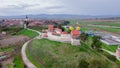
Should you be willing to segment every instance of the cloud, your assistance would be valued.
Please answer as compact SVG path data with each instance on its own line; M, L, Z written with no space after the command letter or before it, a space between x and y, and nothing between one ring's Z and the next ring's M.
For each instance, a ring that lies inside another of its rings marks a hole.
M60 9L65 7L63 6L51 6L49 7L45 7L45 9Z
M88 15L116 15L120 14L119 11L120 13L120 0L70 0L72 1L68 0L11 0L13 1L9 0L0 0L1 4L0 5L0 15L19 15L23 14L21 15L26 14L52 14L56 13L57 14L73 14Z

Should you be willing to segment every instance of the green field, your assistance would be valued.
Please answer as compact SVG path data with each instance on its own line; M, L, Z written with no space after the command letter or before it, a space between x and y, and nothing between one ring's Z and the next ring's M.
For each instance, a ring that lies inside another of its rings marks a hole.
M88 64L88 68L119 68L119 65L116 63L106 58L105 57L105 56L95 50L92 49L87 45L83 43L81 43L81 46L74 46L70 44L57 42L55 41L51 41L46 39L42 39L40 40L35 40L27 47L26 52L26 53L31 62L37 66L37 68L45 68L43 67L48 68L77 68L81 67L80 64L82 59L86 61L89 65ZM84 68L83 66L82 68ZM83 64L84 66L84 63Z
M82 27L88 30L102 30L114 33L120 34L120 28L116 28L104 27L92 26L88 26L86 27Z
M22 35L27 36L31 38L33 38L37 36L39 34L30 30L24 29L20 31L16 34L18 35Z
M108 32L117 33L115 34L120 34L120 28L116 28L106 27L99 27L99 25L108 26L113 26L120 27L120 22L90 22L79 20L70 20L71 23L69 24L75 26L76 22L78 22L81 27L82 28L86 30L103 30ZM95 26L88 26L88 24L93 25L97 25Z
M71 24L75 24L77 22L82 25L90 24L97 25L104 25L111 26L115 26L120 27L120 22L89 22L81 20L70 20Z

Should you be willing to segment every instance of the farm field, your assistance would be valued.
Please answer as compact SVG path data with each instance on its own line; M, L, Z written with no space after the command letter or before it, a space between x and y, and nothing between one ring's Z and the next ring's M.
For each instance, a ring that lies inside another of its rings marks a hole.
M95 21L97 22L93 21L94 22L80 20L70 20L71 24L73 24L77 22L82 25L92 24L93 25L100 25L113 26L120 27L120 22L104 22L103 20L103 23L101 19L101 22L99 22Z
M100 31L103 30L103 31L107 31L107 32L115 33L120 35L120 22L87 22L87 21L80 21L80 20L71 20L70 22L71 22L71 25L75 26L76 23L77 21L81 27L81 28L86 30L97 30ZM114 27L119 27L119 28L114 28ZM106 27L106 26L109 26L109 27ZM94 25L93 27L92 25ZM103 28L102 25L103 25ZM113 28L112 28L113 27Z
M49 68L69 68L69 67L73 68L77 68L81 67L80 63L84 61L84 62L88 64L88 68L119 68L119 65L117 63L106 58L105 57L105 56L90 48L91 47L87 45L83 43L82 42L81 46L73 46L70 44L66 43L62 43L54 41L51 41L46 39L42 39L40 40L35 40L29 44L29 45L26 50L26 53L31 62L37 66L37 68L44 68L42 67Z

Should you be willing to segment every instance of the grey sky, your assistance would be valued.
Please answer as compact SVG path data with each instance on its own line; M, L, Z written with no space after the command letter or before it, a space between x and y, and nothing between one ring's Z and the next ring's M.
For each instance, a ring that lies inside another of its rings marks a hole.
M0 15L4 16L5 15L19 15L34 14L72 14L87 15L120 15L120 0L0 0Z

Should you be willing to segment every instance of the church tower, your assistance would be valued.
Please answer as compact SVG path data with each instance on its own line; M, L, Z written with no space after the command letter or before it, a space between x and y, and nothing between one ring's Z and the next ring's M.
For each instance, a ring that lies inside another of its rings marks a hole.
M24 21L24 28L27 28L29 24L29 19L27 15Z

